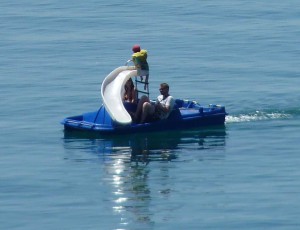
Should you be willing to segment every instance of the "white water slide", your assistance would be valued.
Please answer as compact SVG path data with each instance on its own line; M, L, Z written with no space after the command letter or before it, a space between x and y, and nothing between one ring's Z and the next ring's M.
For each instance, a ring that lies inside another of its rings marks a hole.
M107 111L110 115L113 121L126 125L127 124L131 124L132 120L131 116L129 114L123 105L122 96L124 93L124 86L126 82L129 78L137 76L137 72L133 66L121 66L112 71L104 80L101 86L101 94L103 101L103 103Z

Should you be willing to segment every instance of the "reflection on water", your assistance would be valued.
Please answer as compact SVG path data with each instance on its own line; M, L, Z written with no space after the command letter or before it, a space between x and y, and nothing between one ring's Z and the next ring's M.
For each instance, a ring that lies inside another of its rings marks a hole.
M153 226L155 221L153 219L154 213L151 212L151 204L157 192L152 191L157 189L149 186L154 179L161 187L159 190L159 195L166 199L172 192L173 187L170 181L169 169L170 165L165 163L172 162L180 162L180 154L183 152L210 150L220 149L225 147L226 133L225 126L200 130L190 130L186 131L128 135L129 136L118 136L102 137L92 136L76 132L66 132L64 138L64 144L67 154L66 159L78 161L99 161L104 169L104 175L101 176L101 183L111 190L109 201L112 208L112 212L120 217L120 221L115 228L131 229L137 226L140 228Z
M113 192L112 196L113 202L112 207L114 211L121 216L121 220L120 225L126 225L133 221L145 224L151 223L151 213L149 207L151 200L151 190L148 184L149 169L147 167L135 166L126 169L122 166L117 163L110 167L110 172L113 176L112 188Z
M101 159L114 159L115 157L124 161L147 163L147 164L152 161L169 161L177 159L178 155L178 149L186 149L193 148L198 150L205 149L211 149L224 148L226 133L225 126L216 127L199 130L193 130L170 132L148 133L139 134L108 136L101 136L94 134L93 135L86 133L74 131L65 131L64 136L64 145L66 149L80 149L94 153Z

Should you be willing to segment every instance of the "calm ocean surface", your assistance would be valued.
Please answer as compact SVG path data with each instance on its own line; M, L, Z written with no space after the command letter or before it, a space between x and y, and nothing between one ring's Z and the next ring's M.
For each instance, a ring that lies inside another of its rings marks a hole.
M180 4L170 0L160 1L79 1L50 0L38 1L0 1L0 91L1 95L0 126L0 229L79 229L122 229L126 230L145 229L300 229L300 88L300 4L299 0L247 1L238 0L186 1ZM171 94L175 97L196 100L203 104L224 104L229 114L224 127L214 127L170 133L158 133L107 138L65 134L60 121L65 117L95 110L101 105L100 86L106 75L115 68L124 64L131 54L131 46L136 43L148 50L151 73L150 93L153 98L157 97L159 82L169 82Z

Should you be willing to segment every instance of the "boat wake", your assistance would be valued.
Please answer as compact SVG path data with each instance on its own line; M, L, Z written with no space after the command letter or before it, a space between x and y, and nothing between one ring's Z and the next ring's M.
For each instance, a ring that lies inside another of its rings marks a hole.
M226 123L233 123L246 122L261 121L265 120L282 119L288 119L292 118L294 114L293 113L285 112L271 112L257 111L253 112L255 113L244 114L234 115L230 115L226 116L225 124Z

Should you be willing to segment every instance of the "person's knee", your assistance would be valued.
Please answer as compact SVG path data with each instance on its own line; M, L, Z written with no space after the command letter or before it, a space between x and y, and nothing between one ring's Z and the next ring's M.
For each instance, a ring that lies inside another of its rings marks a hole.
M149 102L145 102L143 106L143 110L144 114L149 115L153 115L155 111L155 107Z
M147 96L145 95L143 95L140 99L141 102L145 102L149 100Z
M150 107L151 109L151 104L148 102L144 102L143 107L143 109L149 111Z

